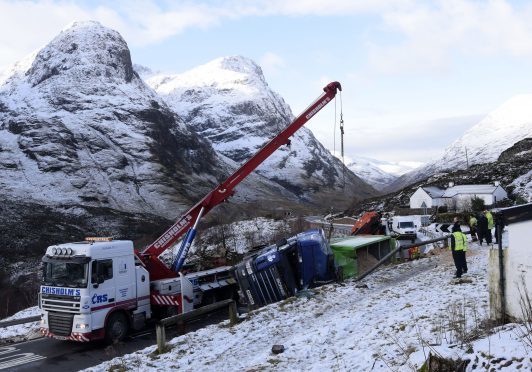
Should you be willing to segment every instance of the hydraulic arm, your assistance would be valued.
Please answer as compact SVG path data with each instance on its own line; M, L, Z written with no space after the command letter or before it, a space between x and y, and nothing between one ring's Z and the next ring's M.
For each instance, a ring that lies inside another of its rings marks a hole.
M164 233L141 253L140 257L150 273L152 280L175 277L181 268L183 264L196 233L196 229L200 219L214 207L226 200L234 194L234 188L252 172L275 151L281 146L289 143L289 138L311 118L334 98L341 86L339 82L332 82L323 88L324 93L317 99L289 125L265 145L252 157L222 183L215 188L200 201L184 214ZM186 232L186 235L181 244L173 266L171 269L158 259L159 255L178 241Z

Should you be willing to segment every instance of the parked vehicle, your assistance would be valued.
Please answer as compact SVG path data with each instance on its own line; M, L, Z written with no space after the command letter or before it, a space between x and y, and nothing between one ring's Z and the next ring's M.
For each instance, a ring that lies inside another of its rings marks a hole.
M393 232L397 234L397 239L402 240L410 240L414 243L417 238L417 229L418 227L414 218L409 216L395 216L393 219Z

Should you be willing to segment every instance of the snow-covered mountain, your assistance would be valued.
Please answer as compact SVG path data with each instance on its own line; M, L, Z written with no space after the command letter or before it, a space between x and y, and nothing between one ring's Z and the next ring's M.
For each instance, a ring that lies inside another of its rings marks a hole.
M382 190L388 186L401 175L422 165L422 163L408 162L390 162L358 156L348 164L348 168L360 178L371 185L378 190Z
M147 240L160 233L167 223L196 202L237 168L246 155L258 146L260 140L254 137L253 146L243 145L245 150L240 157L212 146L213 141L202 131L197 132L197 122L189 126L190 117L185 121L139 76L138 69L145 76L154 75L152 71L133 65L127 44L120 34L95 22L76 22L66 28L48 44L0 75L0 246L17 252L18 256L0 255L0 261L26 259L24 255L41 253L44 246L62 241L79 239L88 234L103 234L118 237ZM338 188L340 169L337 160L327 164L331 156L308 131L293 142L291 151L281 150L283 169L270 170L265 165L261 174L253 173L236 189L235 204L241 204L234 210L261 212L279 207L297 210L342 205L356 197L372 194L373 189L348 172L344 189ZM258 125L263 120L276 128L285 124L291 114L283 101L283 112L274 114L245 95L247 89L257 89L261 87L242 84L242 90L232 91L238 104L221 108L210 106L214 112L227 110L233 112L241 121L232 121L234 125L243 125L248 108L263 108L250 114ZM219 136L224 137L224 127L217 124L212 127L220 130ZM274 93L255 91L253 98ZM327 196L320 199L320 191ZM251 131L247 126L242 132Z
M168 75L162 74L148 78L147 83L165 99L168 105L178 113L188 125L192 126L199 135L209 139L216 151L239 163L249 158L278 132L288 125L294 118L290 108L279 95L270 89L259 66L249 59L237 56L220 58L181 74ZM335 198L347 203L349 198L369 196L374 191L347 169L345 173L345 183L343 165L324 148L308 129L302 128L292 137L290 146L285 146L279 149L258 168L257 172L267 178L276 182L306 200L315 200L324 195L331 196L330 203L334 206Z
M397 177L397 176L391 174L384 171L375 164L372 159L360 157L347 165L348 168L359 177L371 185L377 190L381 190L393 182Z
M197 123L185 123L165 101L139 77L137 69L145 76L153 73L132 63L126 42L118 33L95 22L76 22L68 27L46 46L16 65L2 77L0 89L0 186L4 197L23 199L46 205L103 207L133 213L149 213L170 219L195 202L229 174L262 143L259 138L238 158L220 148L213 149L204 131L197 132ZM269 170L271 164L263 166L262 175L251 175L238 190L236 197L247 202L265 202L280 201L296 203L304 186L295 181L277 182L277 170ZM311 187L328 187L336 182L339 169L319 162L312 163L313 157L305 157L301 152L326 152L308 131L304 133L309 149L299 146L290 153L282 149L285 175L293 172L304 178L303 172L318 179ZM237 106L217 108L225 102L212 102L212 110L237 110ZM354 177L363 194L372 190ZM214 125L208 132L212 134L224 129ZM291 154L300 153L296 162ZM236 120L234 131L242 123ZM236 102L248 99L235 97ZM244 92L235 90L235 96ZM283 101L283 109L289 111ZM225 135L218 132L219 139Z
M119 34L94 22L72 23L45 47L12 69L0 87L0 186L5 196L28 198L47 204L84 204L134 212L147 212L169 217L175 216L175 209L184 209L195 196L187 190L208 190L226 166L207 141L196 135L134 71L127 44Z
M514 96L489 114L446 148L442 157L400 177L385 190L394 191L440 172L451 171L466 168L468 163L470 165L487 163L496 161L501 153L523 139L532 137L532 94Z

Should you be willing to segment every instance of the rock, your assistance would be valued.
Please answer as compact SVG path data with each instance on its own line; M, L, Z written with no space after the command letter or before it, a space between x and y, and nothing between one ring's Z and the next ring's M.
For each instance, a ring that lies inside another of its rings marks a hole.
M285 349L284 345L273 345L272 348L272 353L275 354L279 354L284 352L285 350Z
M367 289L369 288L367 284L358 284L354 286L356 287L354 288L363 288Z
M473 282L471 278L456 278L450 283L453 284L462 284L471 283Z

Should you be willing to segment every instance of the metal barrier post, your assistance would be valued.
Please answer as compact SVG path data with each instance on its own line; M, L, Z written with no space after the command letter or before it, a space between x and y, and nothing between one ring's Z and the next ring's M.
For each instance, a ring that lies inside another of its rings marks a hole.
M156 333L157 345L159 354L165 353L166 345L165 325L158 322L157 324L156 322Z
M228 307L229 311L229 315L230 325L234 325L238 323L238 319L236 302L234 301L230 303Z

